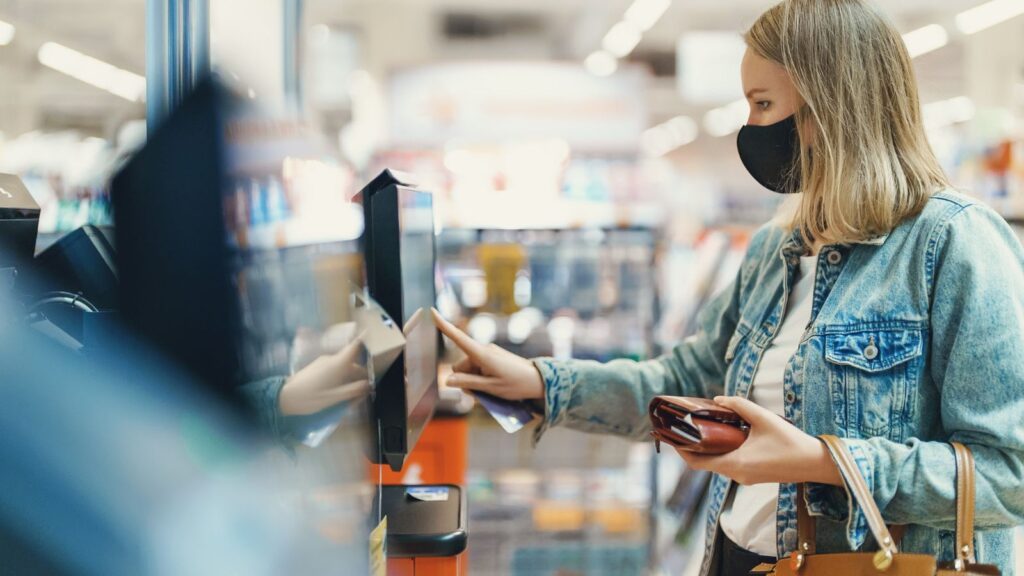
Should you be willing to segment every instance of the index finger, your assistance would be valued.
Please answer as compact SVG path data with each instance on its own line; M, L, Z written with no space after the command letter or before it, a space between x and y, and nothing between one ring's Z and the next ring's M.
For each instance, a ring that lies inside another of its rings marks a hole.
M441 316L439 312L435 309L431 307L431 311L437 326L440 331L451 340L465 353L471 358L478 361L483 355L485 348L483 345L477 342L464 332L456 327Z

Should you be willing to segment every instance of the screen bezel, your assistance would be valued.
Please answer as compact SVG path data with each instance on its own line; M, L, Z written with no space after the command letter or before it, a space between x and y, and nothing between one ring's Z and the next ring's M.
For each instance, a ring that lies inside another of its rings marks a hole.
M364 248L366 263L368 291L394 321L405 325L403 280L401 266L401 205L399 195L416 195L428 200L431 210L434 206L432 194L403 184L388 170L370 182L362 192L365 219ZM370 457L376 463L387 464L395 471L401 470L407 455L415 446L423 430L434 414L438 398L436 369L428 386L423 387L424 393L418 398L409 398L409 389L406 385L405 355L404 350L385 374L377 376L372 405ZM431 268L436 273L437 251L434 239L434 223L431 217ZM436 299L436 285L432 282L430 286L432 299ZM409 421L412 414L425 414L415 422Z

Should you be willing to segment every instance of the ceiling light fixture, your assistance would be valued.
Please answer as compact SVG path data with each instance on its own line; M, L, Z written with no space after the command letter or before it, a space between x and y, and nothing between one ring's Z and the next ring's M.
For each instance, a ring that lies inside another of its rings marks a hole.
M141 102L145 100L146 88L146 79L142 76L117 67L55 42L47 42L40 47L37 55L39 62L48 67L130 101Z
M747 101L742 98L721 107L710 110L703 117L703 128L711 135L715 137L723 137L738 131L747 121L750 111Z
M903 39L911 58L915 58L922 55L939 49L947 45L949 41L949 36L947 31L942 25L936 24L931 24L904 34Z
M584 62L585 68L592 74L596 76L608 76L614 73L617 68L617 61L613 56L602 50L594 52L587 57Z
M973 34L1024 14L1024 3L1020 0L993 0L957 14L955 21L958 29L965 34Z
M673 136L673 140L677 146L681 146L691 143L696 140L699 134L699 128L696 122L692 118L685 116L678 116L673 118L664 124L669 133Z
M615 72L617 65L617 59L625 57L633 51L642 39L643 33L652 28L663 15L671 4L671 0L634 0L625 13L622 20L611 27L602 40L603 49L590 54L584 62L585 67L592 73L598 76L608 76Z
M699 135L699 128L697 124L692 118L685 116L677 116L663 123L650 128L643 133L641 143L642 148L645 154L652 157L661 156L695 141Z
M7 22L0 21L0 46L5 46L11 43L15 36L16 30L15 26Z
M635 48L642 38L642 33L636 25L628 21L620 21L611 28L605 36L602 43L603 48L612 55L619 58L625 57Z
M624 15L624 20L633 24L641 31L645 32L653 27L666 11L671 4L671 0L635 0L627 10Z

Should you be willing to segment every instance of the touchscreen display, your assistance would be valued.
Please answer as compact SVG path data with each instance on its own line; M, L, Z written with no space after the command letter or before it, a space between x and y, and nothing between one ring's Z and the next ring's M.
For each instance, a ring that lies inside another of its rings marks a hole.
M410 431L415 438L420 429L431 416L437 401L437 332L429 311L435 300L435 262L432 194L399 187L400 262L402 279L403 329L406 338L405 359L406 389Z

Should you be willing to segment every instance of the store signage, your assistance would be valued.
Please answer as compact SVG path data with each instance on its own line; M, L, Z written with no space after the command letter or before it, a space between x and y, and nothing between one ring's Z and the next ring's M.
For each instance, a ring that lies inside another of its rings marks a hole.
M390 80L390 139L393 147L421 148L450 144L499 144L518 140L563 139L575 150L609 152L636 151L641 133L647 126L647 73L642 67L625 65L611 77L598 77L589 73L578 63L473 62L441 64L407 69L395 73Z

